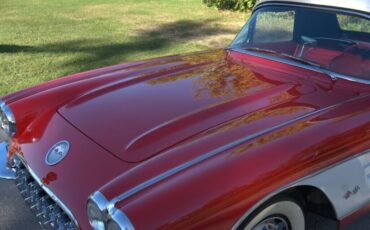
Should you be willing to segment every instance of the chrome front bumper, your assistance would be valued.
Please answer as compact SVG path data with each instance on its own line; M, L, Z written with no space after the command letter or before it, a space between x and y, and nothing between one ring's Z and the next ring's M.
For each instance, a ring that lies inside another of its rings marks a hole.
M15 179L15 171L9 167L7 159L7 145L8 145L5 141L1 142L3 140L0 140L0 178L5 179Z

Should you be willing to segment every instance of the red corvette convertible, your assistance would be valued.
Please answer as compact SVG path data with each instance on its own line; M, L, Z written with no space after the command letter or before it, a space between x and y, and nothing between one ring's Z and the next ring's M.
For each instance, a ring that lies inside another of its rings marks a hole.
M120 230L185 229L304 230L312 213L337 221L339 227L370 211L370 2L366 0L263 0L258 2L250 19L229 47L205 52L128 63L72 75L26 89L1 98L0 120L1 145L0 154L0 174L2 178L14 179L20 192L36 215L42 227L48 229L99 229Z

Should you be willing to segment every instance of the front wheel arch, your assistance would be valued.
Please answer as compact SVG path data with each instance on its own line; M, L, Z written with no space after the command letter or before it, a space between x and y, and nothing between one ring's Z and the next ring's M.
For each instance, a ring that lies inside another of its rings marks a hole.
M272 199L261 206L241 223L238 229L243 230L264 229L261 225L265 226L264 223L272 221L269 220L276 220L280 219L286 227L283 229L296 230L306 230L306 216L302 204L298 201L289 197L282 196L275 199ZM276 223L277 225L282 223Z
M284 199L292 199L298 203L301 206L305 213L308 211L316 214L322 217L330 219L335 221L338 226L338 221L335 209L331 201L324 192L320 189L316 187L308 185L301 185L286 189L271 197L264 202L260 204L250 213L246 216L243 216L233 228L233 230L241 230L243 225L251 216L255 216L261 209L267 205L272 203L277 200Z

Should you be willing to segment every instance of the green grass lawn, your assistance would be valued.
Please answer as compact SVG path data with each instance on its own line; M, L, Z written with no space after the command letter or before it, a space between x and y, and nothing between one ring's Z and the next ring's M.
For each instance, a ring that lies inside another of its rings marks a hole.
M59 0L2 0L0 4L0 96L44 81L73 73L104 66L135 60L145 59L159 56L203 50L215 47L222 47L228 44L234 37L248 17L247 13L221 12L214 8L209 8L202 4L201 0Z

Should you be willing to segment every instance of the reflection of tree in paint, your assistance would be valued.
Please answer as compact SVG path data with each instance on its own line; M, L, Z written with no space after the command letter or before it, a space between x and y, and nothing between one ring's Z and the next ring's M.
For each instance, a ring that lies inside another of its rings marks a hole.
M234 129L243 126L250 124L254 122L264 120L262 119L267 119L279 117L291 114L293 114L309 112L308 108L301 106L292 106L288 107L284 107L272 109L264 110L260 110L246 115L232 120L232 121L226 123L214 129L212 129L201 134L203 135L207 135L218 132L222 132Z
M243 153L247 151L249 149L258 146L266 144L283 137L290 136L299 132L300 132L314 124L308 121L305 121L297 123L289 126L287 126L274 132L272 132L266 135L264 135L258 138L254 141L243 145L233 150L233 152L238 153Z
M234 64L230 64L225 62L208 69L203 73L201 77L196 80L196 97L200 98L204 96L212 98L223 97L240 97L261 90L261 89L270 87L270 84L263 82L256 77L255 73L243 65Z
M191 65L194 65L205 62L219 62L224 56L224 49L221 49L219 50L207 52L200 52L195 54L197 55L192 54L188 55L185 55L181 57L182 60Z
M181 61L191 66L203 64L203 65L189 71L158 78L149 81L150 84L162 84L192 78L194 78L195 98L201 99L204 98L228 98L245 96L272 86L273 84L264 80L259 78L256 73L245 65L224 60L224 51L221 50L216 52L203 53L181 57Z
M217 65L223 57L223 50L215 52L208 52L182 56L177 62L182 62L184 67L185 66L191 67L203 64L204 67L199 66L193 70L189 70L185 72L181 72L176 74L171 74L168 76L159 77L152 80L148 81L149 83L154 85L159 84L163 84L173 82L180 80L183 80L201 75L204 71L204 69L211 68L212 65ZM178 65L174 65L174 69L178 68ZM164 71L162 69L157 72ZM164 70L170 70L169 68Z
M272 84L262 80L257 77L256 74L244 65L229 63L225 61L223 61L216 63L211 63L202 67L197 68L191 71L154 79L148 82L151 84L162 84L190 78L194 78L195 98L201 99L204 98L231 98L249 95L272 86Z

